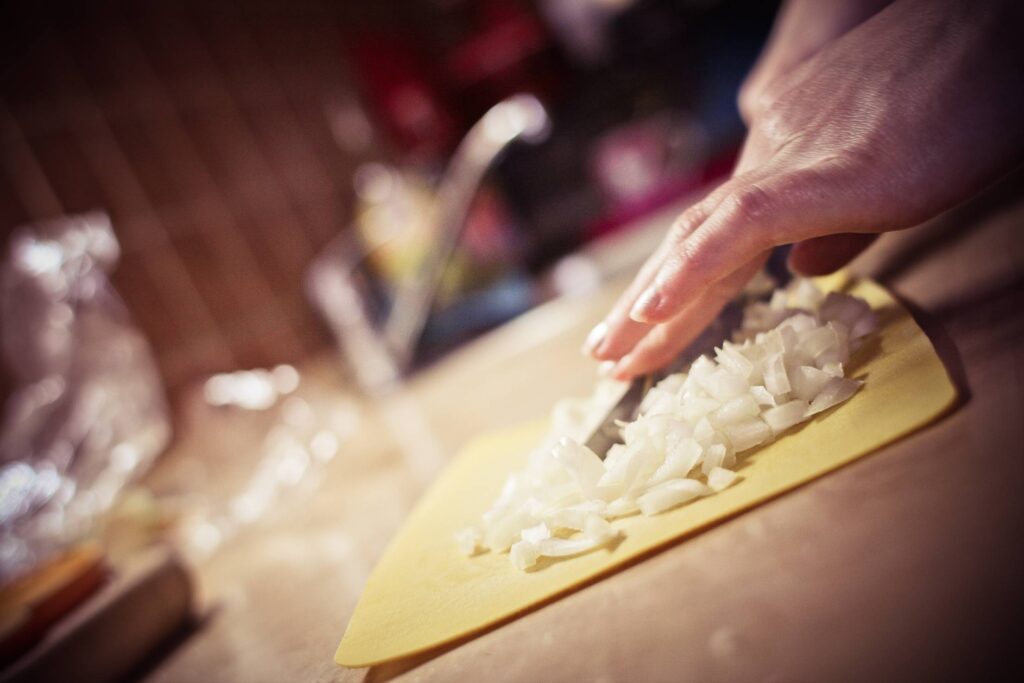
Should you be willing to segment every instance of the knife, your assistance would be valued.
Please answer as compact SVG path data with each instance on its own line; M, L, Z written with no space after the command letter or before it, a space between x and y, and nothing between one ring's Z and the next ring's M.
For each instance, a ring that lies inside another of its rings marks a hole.
M656 372L638 377L627 383L623 383L615 402L605 413L599 415L584 433L583 443L604 461L611 446L622 441L618 422L634 420L645 395L650 388L669 375L689 367L700 355L713 353L714 349L730 338L732 332L741 325L744 305L752 298L742 293L726 305L715 320L710 323L698 337L682 351L670 365ZM784 287L792 277L785 265L789 248L775 249L764 269L777 282L776 287Z

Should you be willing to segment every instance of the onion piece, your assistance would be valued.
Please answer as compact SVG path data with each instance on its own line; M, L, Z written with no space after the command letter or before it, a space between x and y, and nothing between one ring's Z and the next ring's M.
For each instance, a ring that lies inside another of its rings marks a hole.
M689 501L708 494L711 490L707 486L698 481L691 479L674 479L659 484L651 489L637 500L641 512L646 516L651 516Z
M536 544L545 539L551 538L551 531L545 523L543 522L535 526L524 529L521 533L521 540L534 544Z
M723 403L746 394L749 390L749 386L744 378L723 367L720 367L700 383L711 397Z
M830 375L817 368L809 366L798 366L788 375L791 382L791 389L794 396L805 401L811 401L819 394L830 379Z
M718 425L728 425L744 421L750 418L755 417L760 413L761 409L757 402L749 392L728 401L711 416L712 423Z
M542 541L537 545L540 554L549 557L563 557L575 555L588 551L607 541L599 541L585 537L566 539L553 538Z
M598 484L605 472L604 465L600 459L592 450L568 437L564 437L558 441L552 452L555 460L559 462L565 467L585 498L590 499L599 498Z
M466 527L455 532L454 536L457 546L462 554L469 556L475 555L479 549L483 536L481 530L476 527Z
M598 518L605 513L607 506L602 500L591 500L584 503L568 507L552 509L544 515L545 521L549 527L559 529L584 530L588 520L596 516Z
M756 385L751 387L750 392L760 406L776 407L777 403L773 395L764 386Z
M618 498L607 505L607 513L609 517L618 517L630 515L636 513L640 509L635 499L631 498Z
M769 425L757 417L754 417L725 427L724 432L735 452L741 452L758 445L770 439L773 433Z
M715 492L720 492L734 483L738 476L735 471L719 467L711 470L707 476L708 486Z
M680 443L666 454L665 460L647 481L648 486L659 483L668 479L685 477L697 464L703 454L703 448L694 438L689 438Z
M777 407L766 410L762 415L763 419L772 430L775 435L778 435L795 425L803 421L807 412L809 405L807 401L797 399L783 404Z
M510 554L511 563L518 570L523 571L535 565L540 555L540 550L538 546L526 541L521 541L516 543L511 547Z
M702 466L702 472L706 475L712 470L717 467L722 467L727 454L727 448L722 444L714 444L705 450Z
M850 338L853 340L859 340L877 330L879 326L879 322L877 314L871 310L866 310L850 328Z
M737 376L749 381L754 370L754 364L732 345L728 342L725 342L722 347L716 350L716 359L720 365L728 370Z
M826 410L847 400L862 386L862 382L845 378L836 377L830 379L821 392L810 404L804 417L809 417Z
M791 387L785 366L783 352L776 352L765 360L764 369L765 388L777 399L786 396L790 392Z

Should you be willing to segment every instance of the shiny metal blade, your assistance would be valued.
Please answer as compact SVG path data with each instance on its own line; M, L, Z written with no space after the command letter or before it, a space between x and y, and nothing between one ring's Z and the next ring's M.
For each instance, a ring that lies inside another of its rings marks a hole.
M742 319L743 302L735 301L728 304L719 315L676 359L672 364L654 374L635 378L629 384L623 384L622 395L589 433L584 443L603 460L612 446L622 442L618 421L629 421L635 419L640 405L648 390L663 378L690 366L700 355L713 352L714 348L729 338L733 330L738 327Z

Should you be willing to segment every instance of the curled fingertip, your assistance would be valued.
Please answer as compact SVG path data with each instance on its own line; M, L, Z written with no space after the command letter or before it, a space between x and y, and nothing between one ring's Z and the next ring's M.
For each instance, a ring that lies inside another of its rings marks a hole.
M610 369L608 376L619 381L630 381L638 374L633 366L633 359L629 356L627 356L614 363L614 367Z
M662 298L659 292L653 287L649 287L640 296L631 308L629 315L632 320L642 323L650 323L657 310L662 302Z
M612 377L617 364L616 361L609 360L601 363L598 367L598 374L603 377Z
M609 327L607 322L601 322L592 329L588 334L582 348L583 355L594 355L598 347L604 341L608 334Z

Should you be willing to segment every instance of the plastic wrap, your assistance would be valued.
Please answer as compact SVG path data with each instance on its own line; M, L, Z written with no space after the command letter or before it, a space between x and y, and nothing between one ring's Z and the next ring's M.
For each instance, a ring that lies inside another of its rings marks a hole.
M100 212L18 228L12 236L0 273L0 347L14 387L5 407L0 435L0 582L24 572L51 552L90 533L127 483L145 471L170 439L170 424L162 386L148 343L132 324L126 308L107 279L121 252L108 217Z

